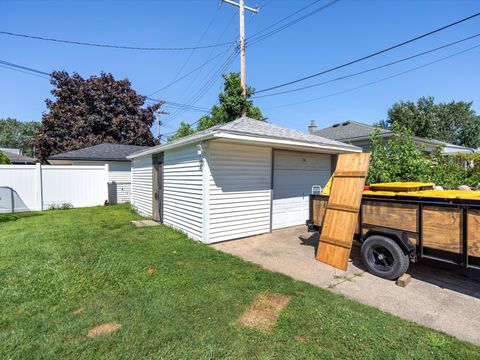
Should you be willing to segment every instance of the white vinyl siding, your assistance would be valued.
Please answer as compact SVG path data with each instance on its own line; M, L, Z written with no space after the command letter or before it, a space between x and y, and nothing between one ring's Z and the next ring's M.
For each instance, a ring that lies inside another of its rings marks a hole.
M202 169L202 158L196 144L164 152L164 175L163 179L164 183L163 196L163 220L164 224L171 226L182 231L194 239L198 240L202 240L203 228L203 192Z
M320 154L275 150L274 155L273 205L272 218L272 228L275 229L305 224L305 222L309 217L309 197L313 185L319 185L323 188L327 182L331 174L331 156L326 154Z
M136 211L142 215L150 217L152 216L152 158L150 155L143 157L132 160L131 167L131 182L132 186L131 199L132 206L136 209Z
M114 193L116 191L116 203L121 203L130 202L131 194L131 162L109 162L109 179L110 187Z
M73 165L102 165L109 164L109 176L108 180L109 184L109 198L112 203L121 203L130 202L131 196L131 161L87 161L75 160L70 163Z
M208 163L210 172L209 191L209 200L208 243L216 242L269 232L270 228L271 184L271 148L242 145L236 145L219 142L209 142Z

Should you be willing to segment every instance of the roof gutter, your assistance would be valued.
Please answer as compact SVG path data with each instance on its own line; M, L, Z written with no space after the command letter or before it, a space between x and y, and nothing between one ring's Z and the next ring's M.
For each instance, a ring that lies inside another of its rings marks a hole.
M198 137L193 137L190 139L184 141L180 140L172 143L154 147L150 149L130 155L126 158L131 160L134 159L153 154L164 152L165 150L169 150L183 146L201 141L208 140L214 137L215 131Z
M260 142L270 144L274 144L291 146L306 147L318 149L323 149L335 151L354 152L362 152L362 148L352 145L344 144L346 145L325 144L313 142L293 140L288 140L281 138L266 137L251 135L247 135L234 132L227 132L223 131L215 135L215 137L235 140L252 141Z

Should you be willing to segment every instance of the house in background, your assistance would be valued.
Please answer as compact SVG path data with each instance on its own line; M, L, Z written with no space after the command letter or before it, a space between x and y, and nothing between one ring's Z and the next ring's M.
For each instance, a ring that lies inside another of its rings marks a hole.
M335 124L329 127L317 130L313 122L309 127L309 132L327 138L347 143L361 147L366 152L370 151L370 137L376 128L374 126L354 121L346 121L346 122ZM457 153L475 153L474 149L445 142L433 139L428 139L414 136L413 141L417 144L425 147L427 152L432 152L440 146L443 147L443 152L445 155ZM381 128L379 135L386 140L396 135L390 130Z
M35 159L31 157L25 156L22 154L22 150L18 149L10 148L0 148L0 152L1 150L9 159L12 165L33 165L37 162L36 161Z
M178 229L195 239L207 243L211 243L271 232L276 229L304 224L309 217L309 196L314 185L325 186L332 172L338 153L361 153L361 148L266 122L247 118L241 118L229 123L219 125L183 138L138 152L128 157L132 160L132 206L141 214Z
M111 204L129 202L131 195L131 161L126 157L132 154L139 151L148 149L150 147L118 144L109 144L105 143L73 151L58 154L48 157L47 161L53 165L104 165L108 164L109 172L108 180L109 182L109 200Z

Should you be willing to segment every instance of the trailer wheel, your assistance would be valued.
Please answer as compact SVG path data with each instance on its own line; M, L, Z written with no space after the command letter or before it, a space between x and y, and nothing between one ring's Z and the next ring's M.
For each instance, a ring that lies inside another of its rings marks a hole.
M362 259L369 272L380 277L391 280L398 278L406 272L409 266L409 258L395 241L387 237L379 235L372 235L363 242L361 249L361 253Z

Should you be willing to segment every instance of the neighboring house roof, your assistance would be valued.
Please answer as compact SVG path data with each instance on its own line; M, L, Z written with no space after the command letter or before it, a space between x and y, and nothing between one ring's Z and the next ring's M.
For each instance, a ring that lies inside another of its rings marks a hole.
M335 124L333 126L318 130L314 132L314 134L331 139L338 140L338 141L345 140L352 140L356 139L369 138L370 134L374 131L375 127L371 125L366 124L354 121L346 121L346 122ZM393 135L393 132L389 130L380 128L380 134L383 136Z
M22 151L21 149L11 148L0 148L0 151L4 152L8 152L12 154L22 155Z
M105 143L73 151L58 154L48 157L48 160L67 160L100 161L128 161L127 156L139 151L151 148L146 146L141 146L117 144L111 144Z
M144 151L140 151L127 157L131 159L160 152L192 143L215 138L220 140L220 138L240 141L249 141L303 147L307 148L328 149L336 151L353 152L360 152L362 148L340 142L304 132L283 127L266 122L244 117L228 123L215 126L208 129L174 141L163 145L156 146Z
M330 127L318 130L313 134L339 141L350 142L365 140L368 140L375 129L375 126L354 121L347 121L342 123L336 124ZM461 152L472 153L476 151L471 148L448 143L443 141L432 139L428 139L414 136L413 140L417 143L429 146L436 146L434 147L443 146L445 155L446 154ZM390 137L396 135L393 131L381 128L379 135L382 137Z
M13 164L21 164L30 165L35 164L36 160L33 158L21 155L16 153L12 153L7 151L2 151L9 159L12 165Z

